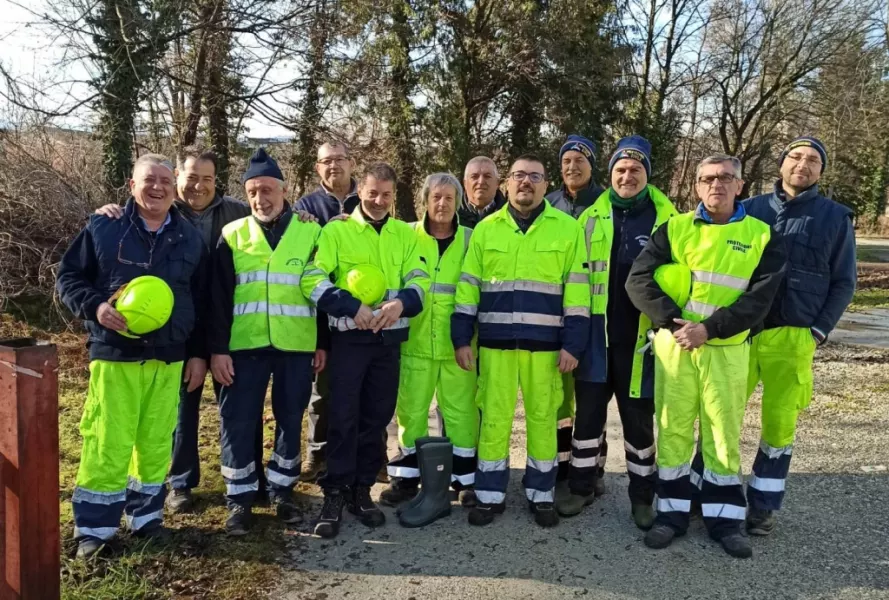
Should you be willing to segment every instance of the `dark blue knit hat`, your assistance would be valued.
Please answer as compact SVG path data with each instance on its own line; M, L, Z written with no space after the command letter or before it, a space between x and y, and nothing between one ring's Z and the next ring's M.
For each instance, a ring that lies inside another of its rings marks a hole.
M561 147L559 153L559 160L560 164L564 154L569 151L576 151L580 153L587 159L591 166L594 166L596 148L594 143L590 140L578 134L573 134L568 136L565 142Z
M260 148L251 156L248 167L241 179L242 184L253 178L266 176L278 179L283 181L284 177L276 161L268 155L264 148Z
M802 136L791 141L781 154L779 161L779 167L782 165L784 160L793 149L801 147L811 147L819 153L822 162L821 169L822 174L827 166L827 155L826 148L820 140L812 136Z
M622 159L632 159L638 161L644 166L647 176L651 177L651 145L649 141L642 136L632 135L621 139L618 143L616 149L609 162L609 173L613 170L615 163Z

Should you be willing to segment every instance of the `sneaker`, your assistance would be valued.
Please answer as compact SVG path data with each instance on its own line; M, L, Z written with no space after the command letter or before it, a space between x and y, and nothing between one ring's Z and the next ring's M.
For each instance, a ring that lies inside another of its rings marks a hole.
M559 516L555 508L554 502L538 502L536 503L530 503L530 507L531 511L534 515L535 521L541 527L547 528L556 526L559 522Z
M645 531L650 530L653 525L655 518L654 510L651 504L635 503L631 507L632 517L638 529Z
M720 539L720 543L727 554L733 557L740 558L749 558L753 555L752 547L748 538L740 533L735 533L725 536Z
M95 556L102 552L106 547L105 541L92 537L84 537L79 540L76 556L77 559L86 560Z
M380 494L380 504L391 507L395 507L416 497L418 490L418 486L416 480L411 484L406 484L403 479L393 478L391 482Z
M770 535L775 529L777 522L774 511L751 508L748 513L746 521L746 526L747 530L751 535L764 536Z
M173 514L180 514L193 512L194 506L194 499L190 489L185 488L181 489L173 489L166 500L166 508Z
M369 487L358 487L353 490L352 497L348 504L348 508L349 512L357 517L363 525L370 527L377 527L385 524L385 515L375 503L371 499Z
M677 537L677 533L671 527L664 525L656 525L648 531L644 538L645 545L654 549L662 549L668 547L672 542L675 537Z
M488 504L479 502L476 506L470 509L468 515L468 520L469 524L477 526L484 526L493 522L495 514L503 514L505 510L505 503L493 504Z
M229 515L225 523L225 530L227 535L232 536L242 536L247 535L249 529L252 512L250 508L238 505L236 505L229 510Z
M314 533L323 538L333 538L338 534L342 520L342 510L346 503L346 499L343 491L334 489L336 490L325 491L324 501L320 515L314 529Z
M279 498L274 501L276 511L276 515L284 524L292 525L301 524L303 520L302 512L293 501L291 498Z
M458 492L458 499L461 505L466 508L472 508L478 505L478 501L477 496L473 488L464 488Z
M299 480L305 483L314 483L326 469L326 462L311 455L306 462L302 466L301 471L299 476Z

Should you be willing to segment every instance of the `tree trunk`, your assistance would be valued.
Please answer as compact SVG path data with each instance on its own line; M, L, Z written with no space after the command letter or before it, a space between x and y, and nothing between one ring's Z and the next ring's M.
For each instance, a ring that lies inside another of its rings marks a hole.
M413 81L410 62L411 38L412 33L409 18L410 7L407 1L397 0L393 7L392 19L395 42L391 58L391 90L390 113L388 121L389 135L394 145L394 166L398 175L398 181L395 206L396 216L401 220L412 221L416 219L416 211L413 193L416 168L413 141L414 108L411 98L413 90Z

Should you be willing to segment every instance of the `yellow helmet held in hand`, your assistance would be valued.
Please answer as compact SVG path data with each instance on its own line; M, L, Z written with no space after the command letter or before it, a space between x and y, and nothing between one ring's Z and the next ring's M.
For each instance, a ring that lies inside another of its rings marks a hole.
M163 280L154 276L140 276L126 284L115 294L117 298L115 308L125 319L129 330L120 334L130 337L146 334L161 328L169 321L174 305L174 295L168 284Z
M669 297L681 308L685 306L689 299L691 290L692 280L692 274L690 269L684 265L675 263L671 263L658 267L654 274L654 280Z
M351 269L336 282L336 286L349 292L364 304L368 306L374 306L382 300L386 292L386 286L385 277L381 269L371 264L361 264Z

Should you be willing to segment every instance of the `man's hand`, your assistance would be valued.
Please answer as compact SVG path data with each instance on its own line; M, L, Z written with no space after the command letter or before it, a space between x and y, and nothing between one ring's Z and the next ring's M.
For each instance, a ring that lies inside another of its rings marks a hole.
M195 357L188 360L183 371L183 382L187 382L187 391L191 392L203 386L204 380L208 369L206 359Z
M326 366L327 358L327 351L322 349L317 349L315 352L313 362L313 371L316 375L323 371Z
M329 219L328 223L336 221L344 221L349 219L350 215L346 213L344 213L335 216Z
M685 350L690 351L702 346L708 339L708 334L704 325L700 323L696 323L674 317L674 322L682 327L673 333L674 338L679 345Z
M97 309L97 321L103 326L107 328L118 332L127 330L127 324L125 318L113 307L107 302L102 302Z
M213 354L211 357L211 369L214 379L223 385L228 386L232 385L235 374L232 360L230 355L226 354Z
M469 371L475 371L474 359L471 346L464 346L459 348L455 349L455 359L459 366L464 370Z
M353 319L359 330L366 330L371 328L371 324L375 317L373 312L366 304L362 304Z
M115 204L107 204L96 209L95 214L100 215L116 220L122 218L124 211L123 207Z
M298 218L300 222L318 222L318 218L312 214L304 210L297 210L296 213Z
M396 323L401 316L403 311L403 305L401 300L395 299L382 304L376 312L376 315L371 323L370 327L374 333L378 333L379 331Z
M578 365L578 360L568 352L562 348L559 355L558 368L561 374L572 372Z

